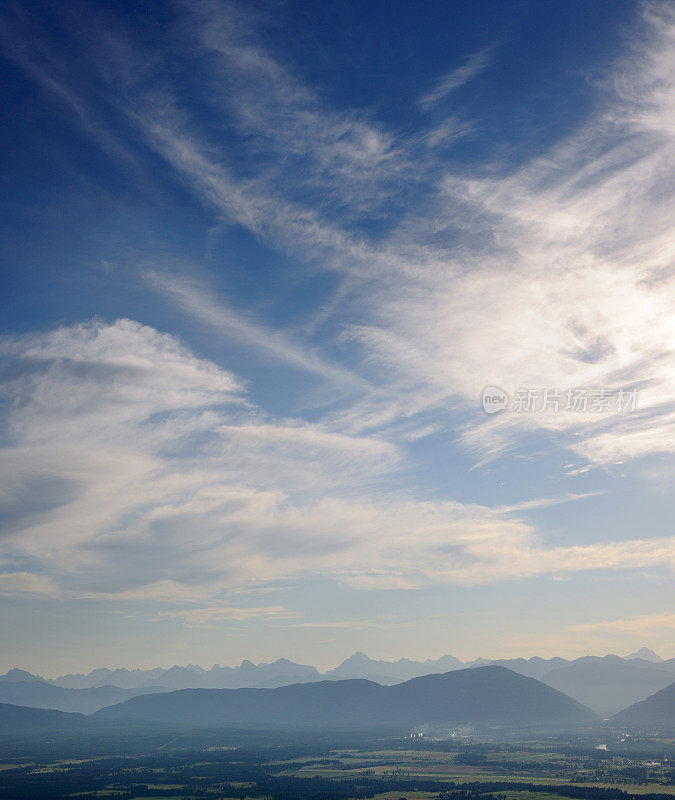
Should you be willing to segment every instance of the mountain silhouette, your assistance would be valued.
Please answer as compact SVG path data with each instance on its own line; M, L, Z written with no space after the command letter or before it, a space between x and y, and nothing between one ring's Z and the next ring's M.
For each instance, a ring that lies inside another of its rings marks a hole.
M612 722L618 725L655 728L666 728L675 732L675 681L661 690L641 701L634 704L618 713L612 718Z
M16 667L0 677L0 702L87 713L141 694L191 688L235 689L242 688L275 688L288 685L326 680L364 679L388 686L429 674L442 674L467 667L502 666L522 675L535 678L561 691L603 715L610 715L650 695L675 679L675 659L662 661L658 655L644 647L624 658L615 655L582 657L572 660L556 657L548 659L537 657L493 660L480 659L464 664L452 655L417 661L405 658L394 661L376 660L359 651L322 675L314 666L299 664L284 658L268 663L256 664L246 658L236 667L214 665L208 669L193 665L149 669L99 668L87 674L68 674L55 679L46 679ZM69 689L68 693L50 692L48 686Z
M50 682L64 688L80 689L114 685L126 689L154 686L170 689L197 688L234 688L267 686L272 687L321 679L321 675L314 666L297 664L287 659L278 659L271 663L255 664L249 660L245 660L237 667L222 667L216 664L208 670L195 665L175 666L167 669L157 668L146 670L111 669L100 668L88 674L67 674Z
M183 690L161 695L144 695L96 712L97 717L109 719L133 719L161 722L178 722L214 726L257 725L317 725L350 729L390 728L407 730L421 725L486 725L519 727L537 725L556 727L575 724L595 719L594 713L576 701L536 680L519 675L503 667L488 666L420 677L390 687L364 680L325 681L292 685L275 689Z
M43 731L77 730L93 722L84 715L67 713L54 710L48 710L0 703L0 732L13 735L23 733L31 733Z
M42 677L38 676L19 668L13 668L0 677L0 683L4 682L9 683L47 683Z
M658 663L664 660L652 650L646 647L643 647L638 650L624 657L625 660L633 660L638 659L654 663Z
M335 668L323 674L324 679L337 680L356 678L364 678L385 685L390 685L424 675L445 673L451 670L464 668L464 664L458 659L450 655L446 655L436 660L427 659L423 662L402 658L394 662L373 660L361 652L356 652Z

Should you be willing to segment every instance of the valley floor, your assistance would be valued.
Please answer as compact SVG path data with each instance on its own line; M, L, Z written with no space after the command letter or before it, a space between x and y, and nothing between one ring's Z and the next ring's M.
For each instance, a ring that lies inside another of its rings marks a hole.
M24 754L17 753L16 744L3 756L0 740L0 800L221 800L467 800L649 800L675 796L675 740L621 737L607 742L608 750L599 750L594 736L548 737L540 741L504 742L418 739L372 738L362 735L351 743L346 735L308 737L307 733L265 734L209 731L172 733L153 733L135 743L132 736L117 742L65 740L26 741ZM99 752L108 745L110 754Z

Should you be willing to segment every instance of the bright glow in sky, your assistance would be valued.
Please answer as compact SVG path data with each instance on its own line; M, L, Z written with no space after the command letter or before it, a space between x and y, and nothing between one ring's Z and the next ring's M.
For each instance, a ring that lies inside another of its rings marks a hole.
M106 666L232 663L283 657L328 668L357 649L379 658L622 654L643 645L675 657L673 494L675 467L675 14L670 3L592 0L370 3L103 2L59 4L9 2L0 13L3 179L2 407L0 449L0 580L2 669L16 665L48 674ZM487 415L480 403L486 385L507 392L509 408Z

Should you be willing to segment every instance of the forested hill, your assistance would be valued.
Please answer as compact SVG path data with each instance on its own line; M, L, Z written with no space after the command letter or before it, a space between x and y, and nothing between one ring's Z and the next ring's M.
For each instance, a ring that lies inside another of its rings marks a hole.
M645 727L665 727L675 730L675 682L660 691L641 701L634 704L615 715L612 719L613 723L630 726Z
M90 725L92 721L87 717L78 713L67 713L55 710L50 710L18 706L9 704L0 704L0 731L15 734L41 731L74 730Z
M575 724L595 719L594 713L576 701L536 680L515 673L503 667L488 666L416 678L393 686L384 686L365 680L327 681L293 685L274 689L196 690L189 689L160 695L146 695L97 711L96 717L212 725L265 724L316 725L358 729L377 728L408 729L423 725L493 725L507 727L542 725L553 727Z

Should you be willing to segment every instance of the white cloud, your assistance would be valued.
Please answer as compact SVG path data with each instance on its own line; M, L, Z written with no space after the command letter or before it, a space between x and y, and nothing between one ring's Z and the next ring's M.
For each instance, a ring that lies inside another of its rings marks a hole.
M675 60L672 55L675 21L666 4L647 4L631 51L608 72L597 112L545 154L497 176L453 174L434 152L419 150L420 135L397 137L366 114L334 109L264 47L253 20L243 8L204 1L186 9L182 31L198 49L200 64L209 78L208 102L214 115L236 128L251 167L243 173L228 152L187 113L176 90L166 86L152 59L137 59L128 44L109 37L96 66L101 80L115 87L115 106L203 203L225 220L244 226L265 241L317 268L335 270L349 279L349 292L338 292L329 305L333 315L340 304L350 321L341 343L358 346L368 381L323 359L315 350L220 305L191 280L167 278L161 290L191 316L270 355L339 384L365 388L362 400L337 411L328 424L349 433L396 429L409 441L430 422L421 412L461 414L460 442L482 463L518 447L537 431L595 465L673 451L674 349L673 209ZM626 416L565 414L503 415L487 420L478 410L478 393L489 383L514 392L516 388L640 387L640 414ZM490 65L493 50L488 48L474 54L420 101L432 105ZM375 241L363 234L360 224L386 208L389 234Z
M388 482L399 466L399 450L380 438L346 435L320 424L270 419L244 402L238 379L215 365L195 356L174 338L123 319L114 324L92 323L4 341L0 348L13 379L4 384L10 407L6 434L11 440L0 452L0 467L12 480L5 483L3 506L13 513L0 553L9 572L12 559L33 565L31 573L50 575L47 583L25 576L7 583L17 591L54 592L57 586L63 597L139 602L195 603L208 608L233 608L223 594L313 574L363 588L409 589L435 582L469 584L578 571L663 566L675 562L675 541L664 538L547 548L530 525L517 517L518 507L498 509L457 502L433 502L404 497ZM61 482L45 506L44 489L56 475Z
M675 150L671 121L675 116L675 60L672 48L675 25L672 12L663 6L652 6L647 18L645 38L615 69L617 92L606 97L606 105L569 137L510 174L486 178L445 174L434 213L416 217L407 234L421 241L443 229L460 237L437 257L437 269L425 266L393 275L391 283L377 285L368 296L371 320L352 326L352 335L365 347L372 361L396 376L397 403L382 403L379 417L371 401L345 415L355 430L373 428L403 412L444 406L462 410L468 421L462 431L463 444L486 460L518 447L533 432L542 431L595 465L674 451L675 351L673 241ZM479 412L479 396L485 385L499 385L513 397L516 389L640 388L639 413L606 415L570 413L504 414L489 418Z

